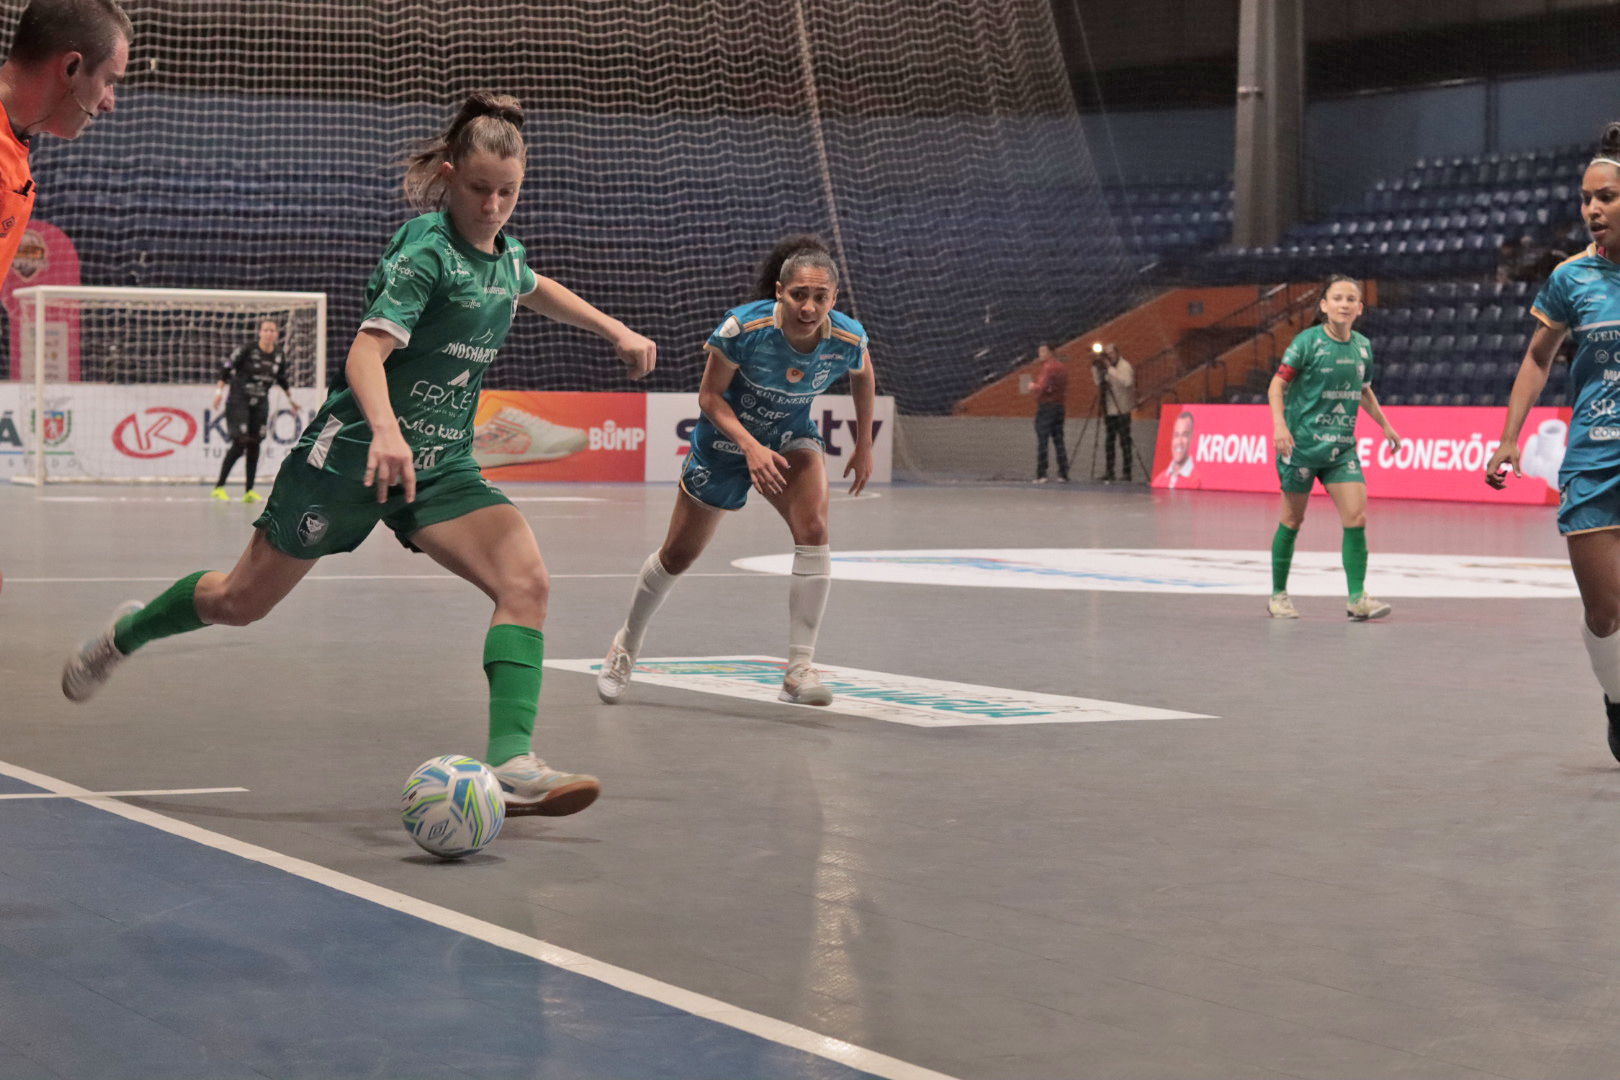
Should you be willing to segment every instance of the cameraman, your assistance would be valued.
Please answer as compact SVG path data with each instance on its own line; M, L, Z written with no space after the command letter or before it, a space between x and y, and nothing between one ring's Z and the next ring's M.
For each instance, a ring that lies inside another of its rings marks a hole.
M1102 399L1106 430L1104 482L1113 482L1115 478L1115 445L1117 440L1123 453L1123 478L1126 483L1132 482L1132 462L1134 453L1131 424L1132 416L1135 407L1134 372L1132 365L1121 357L1117 344L1094 344L1093 375Z

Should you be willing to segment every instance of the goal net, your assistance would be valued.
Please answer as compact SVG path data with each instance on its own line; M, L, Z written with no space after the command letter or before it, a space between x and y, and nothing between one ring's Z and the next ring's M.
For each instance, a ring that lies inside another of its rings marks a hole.
M12 294L11 383L0 383L0 393L12 392L15 400L0 404L0 460L8 464L13 482L199 482L216 475L230 439L224 407L213 405L222 365L241 346L256 342L262 322L275 321L294 399L306 420L322 398L326 374L327 307L325 294L315 293L110 287L36 286ZM280 389L271 389L269 422L260 460L276 463L296 441L299 427Z
M870 329L881 387L907 412L947 413L957 400L1030 357L1039 340L1071 337L1116 312L1124 301L1134 267L1106 211L1066 77L1048 0L788 0L764 5L747 0L486 0L480 3L404 0L381 4L294 0L126 0L138 37L117 110L72 144L41 139L34 156L39 216L64 229L78 249L86 282L126 286L320 290L330 294L334 356L356 332L365 282L393 231L412 214L400 197L400 158L446 122L469 91L485 88L517 95L527 109L528 177L509 230L527 245L533 265L660 344L658 371L633 388L600 340L521 313L485 385L491 389L695 391L701 377L704 339L750 285L755 265L782 234L810 230L834 242L847 273L841 305ZM0 0L0 17L14 19L22 0Z

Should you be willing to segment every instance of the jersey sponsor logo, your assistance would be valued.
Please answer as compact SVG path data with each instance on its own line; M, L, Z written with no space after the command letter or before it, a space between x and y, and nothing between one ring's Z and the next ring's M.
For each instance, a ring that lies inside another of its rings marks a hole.
M296 531L301 545L306 548L316 546L327 534L330 527L330 521L320 506L310 506L300 516Z
M944 681L817 663L824 684L833 690L834 701L822 710L917 727L945 727L1142 720L1215 719L1208 716L1114 702ZM643 659L636 662L636 681L763 702L777 702L786 667L784 659L760 656L732 656ZM546 666L595 675L602 663L598 660L548 660Z
M687 487L694 491L699 491L706 487L712 478L710 470L701 466L688 466L683 475L683 481Z
M401 418L399 422L401 429L424 437L460 441L468 438L468 433L465 429L452 427L423 418Z
M741 326L735 316L728 316L715 332L713 336L724 339L736 338L741 332Z
M444 386L425 379L416 382L411 388L410 396L413 401L421 401L434 411L451 411L458 412L470 409L476 405L477 397L477 389Z
M429 469L437 465L440 455L446 447L442 444L418 448L413 458L413 468L421 470Z
M812 384L816 389L820 389L827 383L831 376L832 372L830 368L824 368L817 372L813 379Z
M1591 429L1589 437L1592 442L1603 442L1620 440L1620 427L1608 426L1599 426Z
M173 407L151 407L140 413L131 413L121 420L114 429L112 439L115 448L126 456L141 459L152 459L166 457L187 446L195 439L199 429L197 421L187 412Z
M712 447L715 451L737 456L745 456L744 451L733 441L721 439L717 439L712 443Z
M455 378L445 385L452 387L459 387L463 388L467 386L470 378L470 369L467 369Z
M1589 422L1614 417L1620 414L1620 401L1610 398L1603 398L1592 402L1587 408L1583 417L1584 422Z
M802 369L791 367L786 370L786 378L791 383L796 384L802 381L805 377L805 373Z
M441 348L441 352L458 360L486 365L492 363L498 353L498 348L492 347L482 347L459 342L453 342Z
M840 580L991 588L1264 596L1271 593L1271 552L1266 550L1099 548L845 550L832 554L833 578ZM1478 598L1578 597L1568 559L1378 553L1379 595L1384 596ZM1344 598L1344 580L1340 551L1296 552L1288 587L1291 595ZM780 575L791 575L793 557L791 553L733 560L734 567Z

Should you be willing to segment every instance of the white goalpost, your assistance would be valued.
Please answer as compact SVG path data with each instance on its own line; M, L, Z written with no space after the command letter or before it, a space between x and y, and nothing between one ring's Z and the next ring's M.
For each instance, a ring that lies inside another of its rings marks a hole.
M326 293L130 287L38 286L16 290L12 319L11 367L14 383L0 383L0 395L10 389L16 400L0 402L0 465L8 464L13 483L40 485L57 482L148 483L200 483L212 479L230 442L223 408L212 407L221 365L240 346L254 342L264 319L276 321L294 398L305 420L323 399L326 381L327 301ZM293 446L298 434L296 419L276 388L261 459L272 466Z

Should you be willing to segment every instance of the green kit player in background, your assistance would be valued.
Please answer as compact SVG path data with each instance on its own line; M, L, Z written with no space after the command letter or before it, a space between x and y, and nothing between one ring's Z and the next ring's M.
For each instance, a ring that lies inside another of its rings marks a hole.
M1391 448L1399 449L1400 438L1385 416L1371 387L1372 357L1369 340L1352 327L1364 309L1360 283L1342 274L1328 279L1319 304L1321 322L1298 334L1289 347L1267 393L1274 422L1274 446L1282 496L1281 519L1272 545L1273 591L1268 608L1271 618L1300 617L1286 590L1295 544L1315 482L1319 479L1337 507L1343 527L1342 555L1348 586L1347 615L1358 622L1388 616L1391 606L1367 595L1364 586L1367 565L1366 524L1367 489L1356 446L1355 427L1360 408L1379 424Z
M480 588L496 604L483 651L490 692L488 762L500 781L510 808L551 815L572 814L594 802L601 788L596 778L553 770L533 754L531 745L540 689L549 580L535 536L521 512L483 478L471 454L478 389L520 306L609 340L634 379L648 374L656 362L655 344L526 266L524 247L502 231L517 202L524 173L523 113L515 98L472 94L443 134L411 159L405 177L406 196L424 213L399 229L366 287L366 312L341 376L279 471L275 487L244 554L230 572L197 572L178 581L149 605L125 605L106 629L69 658L61 681L67 698L88 700L122 659L152 641L215 624L243 626L266 616L324 555L354 550L380 520L404 542Z

